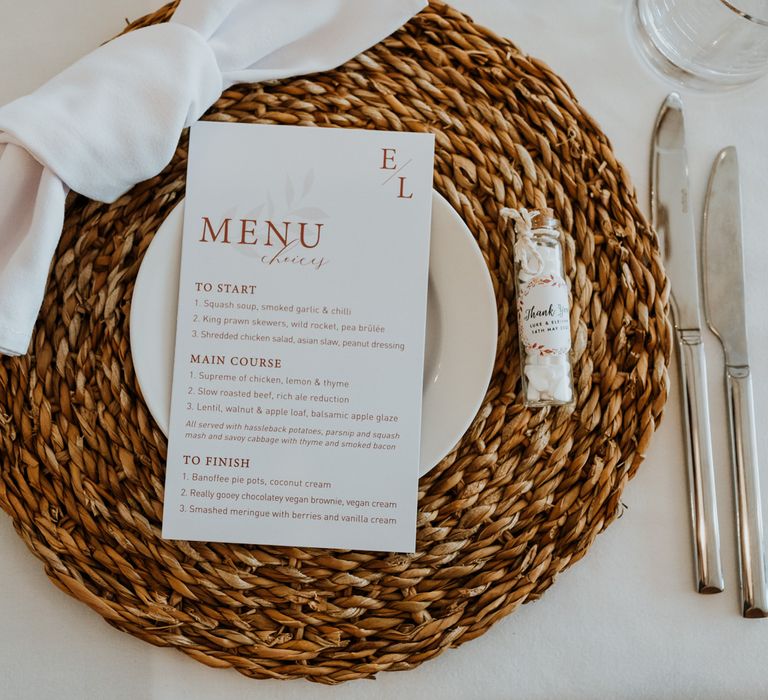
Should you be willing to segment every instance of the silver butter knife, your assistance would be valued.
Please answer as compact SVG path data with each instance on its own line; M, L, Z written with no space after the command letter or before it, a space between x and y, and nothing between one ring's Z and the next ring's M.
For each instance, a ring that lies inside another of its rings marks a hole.
M744 617L757 618L768 616L768 594L756 438L747 340L741 220L741 201L737 154L735 148L729 147L719 153L712 166L705 203L702 255L706 322L720 340L724 350L738 531L742 613Z
M697 583L699 593L717 593L724 589L719 536L706 376L706 365L702 341L697 247L694 222L689 199L688 171L682 103L678 94L672 92L661 106L653 132L651 167L651 223L659 234L665 257L665 266L672 285L672 310L678 350L686 446Z

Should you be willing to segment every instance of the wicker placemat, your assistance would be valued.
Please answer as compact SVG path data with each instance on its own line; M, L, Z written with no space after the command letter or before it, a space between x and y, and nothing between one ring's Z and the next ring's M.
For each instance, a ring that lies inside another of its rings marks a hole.
M482 633L521 604L540 597L557 575L584 555L597 534L619 515L621 491L638 466L665 404L670 337L666 320L668 285L660 265L656 239L639 212L632 187L607 140L564 83L545 66L448 7L434 3L399 32L336 71L268 85L244 85L228 90L206 116L219 120L435 132L436 138L435 186L465 218L489 264L498 304L498 354L491 385L479 415L457 449L420 482L418 553L408 555L163 541L160 534L166 440L151 418L137 388L129 345L129 309L136 273L156 229L184 192L185 141L166 170L109 206L73 196L69 202L65 228L29 355L0 362L0 421L3 427L0 503L55 584L97 611L111 624L154 644L174 646L204 663L261 678L302 677L332 683L415 666ZM566 254L572 289L578 401L575 410L525 410L521 404L510 239L498 216L501 206L552 206L569 233ZM169 5L134 26L165 21L173 10Z

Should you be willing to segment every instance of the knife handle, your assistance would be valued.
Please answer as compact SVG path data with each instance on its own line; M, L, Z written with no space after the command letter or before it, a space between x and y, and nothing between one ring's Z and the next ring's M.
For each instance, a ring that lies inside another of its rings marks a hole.
M735 367L727 366L727 387L736 506L740 572L742 615L748 618L768 618L768 590L764 549L762 513L751 378L749 366Z
M716 593L724 591L724 586L717 515L714 469L711 441L706 374L706 364L700 331L678 331L678 346L680 355L682 399L686 440L692 522L694 534L694 546L697 580L698 593Z

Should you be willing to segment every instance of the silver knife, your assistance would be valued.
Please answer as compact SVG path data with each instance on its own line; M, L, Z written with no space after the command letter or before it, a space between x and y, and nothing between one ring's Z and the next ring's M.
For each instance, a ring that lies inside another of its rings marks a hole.
M672 310L678 349L694 544L694 555L697 579L697 590L701 593L717 593L724 589L719 536L706 376L706 365L702 341L697 246L693 216L690 205L684 123L681 98L675 93L671 93L661 107L654 127L651 164L651 223L659 234L665 257L665 265L672 287Z
M728 147L719 153L712 166L705 203L702 255L706 322L722 343L725 361L738 534L742 613L744 617L757 618L768 616L768 593L754 415L747 341L741 220L741 199L736 148Z

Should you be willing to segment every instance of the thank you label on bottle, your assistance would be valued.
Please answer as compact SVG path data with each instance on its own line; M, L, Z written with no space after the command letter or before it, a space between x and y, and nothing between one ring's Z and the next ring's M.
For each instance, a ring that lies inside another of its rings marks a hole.
M555 355L569 352L571 345L568 294L567 286L563 278L558 275L544 275L535 277L521 286L518 303L519 330L523 344L527 352L537 352L542 355Z

